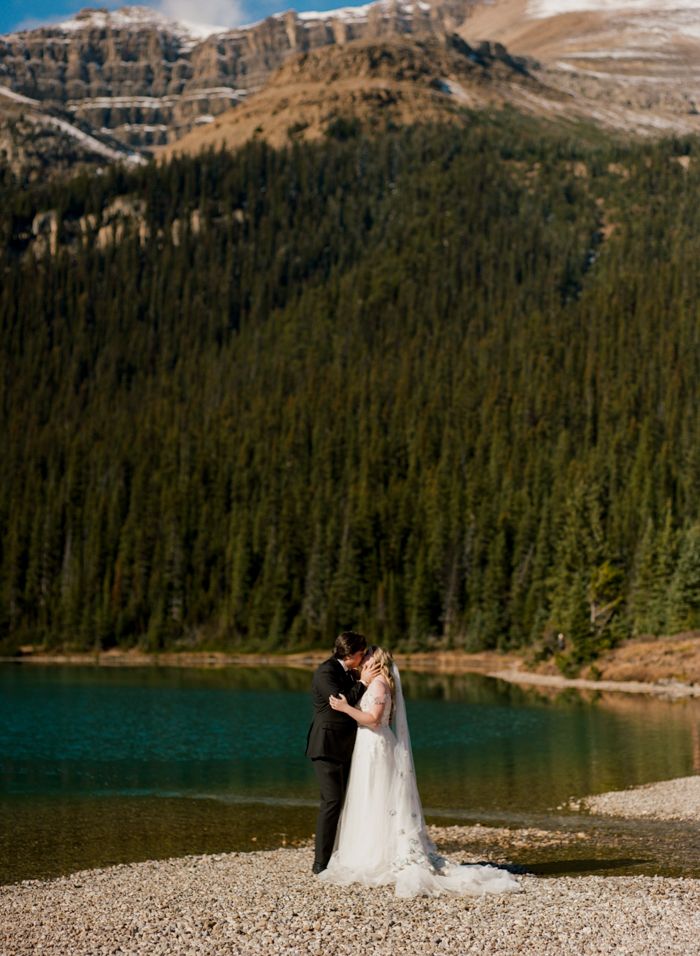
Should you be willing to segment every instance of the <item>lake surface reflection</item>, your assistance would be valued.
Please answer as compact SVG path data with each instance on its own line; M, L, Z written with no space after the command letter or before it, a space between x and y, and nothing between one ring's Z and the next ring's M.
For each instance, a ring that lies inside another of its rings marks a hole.
M278 668L236 668L224 669L48 667L0 664L0 881L53 874L84 867L145 858L271 846L308 837L313 832L317 791L311 763L302 756L310 717L309 672ZM517 822L550 812L569 798L700 772L700 701L668 702L628 695L604 695L590 703L571 693L551 698L479 675L437 676L406 672L404 682L419 785L427 815L443 819Z

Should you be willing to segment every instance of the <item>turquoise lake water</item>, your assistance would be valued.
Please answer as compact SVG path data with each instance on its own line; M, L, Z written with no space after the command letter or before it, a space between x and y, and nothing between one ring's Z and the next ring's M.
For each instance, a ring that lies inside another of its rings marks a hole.
M287 669L225 669L49 667L0 664L0 881L58 873L86 866L186 853L274 846L306 838L313 832L317 791L311 763L302 756L310 718L309 673ZM406 673L404 683L419 786L427 815L436 819L512 823L551 813L568 798L700 772L700 701L673 703L629 695L609 695L588 703L570 692L553 699L475 674L449 677Z

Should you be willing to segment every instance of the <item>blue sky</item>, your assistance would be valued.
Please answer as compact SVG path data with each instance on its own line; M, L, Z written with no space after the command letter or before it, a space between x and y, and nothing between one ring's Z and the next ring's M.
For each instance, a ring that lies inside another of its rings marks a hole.
M181 19L224 26L234 26L259 20L269 15L291 8L301 10L326 10L345 5L358 5L364 0L298 0L228 0L141 0L139 5L152 7ZM78 2L71 0L0 0L0 34L20 28L27 28L70 18L83 7L88 5L115 10L124 5L126 0L98 0Z

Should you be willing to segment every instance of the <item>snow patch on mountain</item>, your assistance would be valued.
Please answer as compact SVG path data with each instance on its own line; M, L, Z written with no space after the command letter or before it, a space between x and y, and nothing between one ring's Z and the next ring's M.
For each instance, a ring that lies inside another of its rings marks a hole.
M367 18L370 9L375 5L371 3L354 7L345 7L333 10L320 12L318 11L305 11L297 13L298 18L304 21L329 20L333 19L351 21L356 22Z
M574 12L625 13L681 13L685 11L700 11L700 0L531 0L527 8L529 16L536 18L545 18Z
M70 20L58 24L57 28L67 32L74 32L82 30L87 26L92 26L98 29L121 29L128 28L137 29L144 26L155 26L167 32L186 40L198 41L219 33L228 32L226 27L179 20L151 8L140 6L125 6L114 12L87 8L83 10Z
M118 150L104 143L67 120L50 114L44 111L42 103L29 97L24 96L0 85L0 99L4 97L14 102L31 108L24 116L33 125L52 126L84 145L94 153L101 156L110 161L121 161L133 165L145 164L146 160L142 155L132 150Z
M599 33L599 39L604 49L611 45L611 38L616 46L631 48L635 54L644 47L647 52L646 59L653 55L653 48L675 43L679 40L700 40L700 0L530 0L527 9L528 17L538 19L550 18L571 13L595 13L602 18L601 25L609 24L617 35L617 42L603 31ZM587 39L591 40L593 34L587 33Z

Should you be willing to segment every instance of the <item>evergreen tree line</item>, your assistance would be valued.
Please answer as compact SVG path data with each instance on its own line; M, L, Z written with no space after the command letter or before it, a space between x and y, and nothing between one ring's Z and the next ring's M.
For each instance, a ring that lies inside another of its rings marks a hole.
M294 145L277 152L258 142L239 150L51 184L28 184L1 173L0 331L0 640L7 651L29 642L77 648L201 646L274 650L326 645L339 630L354 627L393 647L512 647L564 635L572 668L632 633L662 634L700 626L700 325L698 313L700 181L695 140L634 145L578 136L506 113L496 118L474 115L466 128L415 127L377 137ZM70 225L100 212L119 195L145 201L145 217L104 247ZM36 256L26 238L37 211L57 209L60 223L56 254Z

